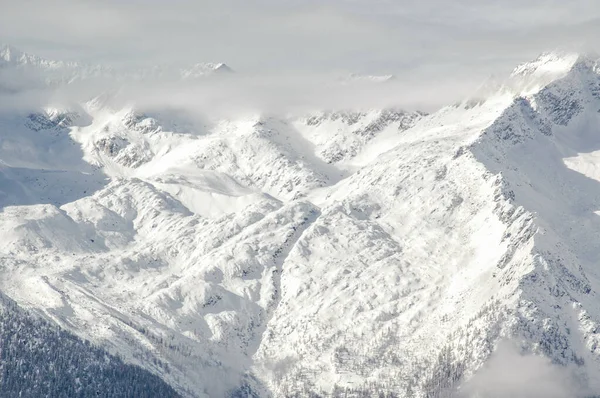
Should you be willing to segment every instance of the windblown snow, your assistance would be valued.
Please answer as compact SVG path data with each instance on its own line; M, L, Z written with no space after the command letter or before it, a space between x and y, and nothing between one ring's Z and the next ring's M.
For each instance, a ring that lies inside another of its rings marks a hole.
M76 334L160 376L186 396L306 396L310 393L331 394L344 390L426 397L450 391L484 365L500 340L516 340L523 349L574 369L586 390L599 392L593 380L600 370L599 330L600 190L600 71L596 59L568 54L547 54L520 67L490 94L429 114L395 109L323 111L305 115L254 114L200 124L173 110L151 111L132 106L117 110L105 104L101 95L75 107L50 104L44 109L0 114L0 290L19 303ZM34 62L36 68L65 68L79 76L80 66L51 62L3 49L0 59L2 69ZM181 78L227 67L201 64L181 73Z

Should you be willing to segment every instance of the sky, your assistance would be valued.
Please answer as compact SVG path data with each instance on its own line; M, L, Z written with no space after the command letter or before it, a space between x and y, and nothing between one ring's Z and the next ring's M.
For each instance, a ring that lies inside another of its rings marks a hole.
M600 3L596 0L417 0L211 0L0 0L0 42L52 59L73 60L122 66L166 64L182 65L199 62L225 62L237 72L291 75L343 71L370 74L394 74L414 87L416 82L427 82L431 86L438 84L454 91L458 85L466 92L490 76L508 73L518 63L532 59L542 52L557 49L595 52L600 34Z
M289 70L350 69L360 72L384 73L423 68L440 69L473 64L488 68L502 66L533 57L540 52L560 46L581 47L591 46L600 32L600 3L595 0L394 0L254 0L191 1L187 0L0 0L0 40L45 56L117 63L194 62L207 61L226 62L236 69L285 69Z

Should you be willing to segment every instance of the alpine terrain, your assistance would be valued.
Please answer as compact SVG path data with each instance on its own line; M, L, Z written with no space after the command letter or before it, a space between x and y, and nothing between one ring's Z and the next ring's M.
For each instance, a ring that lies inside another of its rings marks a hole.
M593 57L551 52L518 67L504 81L489 84L464 101L432 113L395 109L328 109L300 114L269 112L240 113L237 117L198 118L184 110L114 100L124 93L93 82L138 82L226 80L237 74L223 64L199 64L183 70L152 69L126 72L98 66L48 61L5 46L0 52L0 287L12 316L47 331L34 334L38 342L62 332L75 342L55 351L61 357L71 350L104 351L108 362L128 369L133 384L149 386L137 396L230 397L279 397L336 396L439 397L465 394L462 385L483 370L500 342L510 340L524 353L544 357L571 375L583 397L600 392L600 213L600 62ZM63 95L39 95L35 104L24 99L36 93L58 93L87 81L98 90L83 101L66 100ZM0 322L0 370L11 367L18 358L3 355L15 339ZM350 77L367 84L388 84L389 78ZM0 372L0 386L8 379Z

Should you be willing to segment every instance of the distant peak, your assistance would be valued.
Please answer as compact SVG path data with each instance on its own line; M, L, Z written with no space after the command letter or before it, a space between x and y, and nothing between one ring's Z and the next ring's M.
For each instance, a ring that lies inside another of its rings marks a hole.
M38 66L53 67L55 68L64 65L64 63L59 61L51 61L23 51L13 46L5 44L0 47L0 62L8 63L14 66Z
M395 79L395 75L366 75L360 74L352 73L339 79L343 82L364 82L381 83L390 81Z
M192 66L180 70L180 74L182 78L196 78L214 74L228 73L232 73L233 71L230 67L223 63L198 63Z
M220 72L233 72L233 71L229 66L224 63L219 63L215 65L214 70Z
M69 83L89 79L110 79L116 82L145 80L150 79L192 79L201 78L215 74L225 74L234 72L229 66L223 63L196 63L185 68L157 65L148 67L132 68L116 68L100 64L90 64L71 61L58 61L50 60L24 52L10 45L0 44L0 65L29 70L37 70L46 81L55 84Z
M24 55L25 55L23 52L16 48L10 45L5 44L0 47L0 58L8 62L14 61L20 58Z

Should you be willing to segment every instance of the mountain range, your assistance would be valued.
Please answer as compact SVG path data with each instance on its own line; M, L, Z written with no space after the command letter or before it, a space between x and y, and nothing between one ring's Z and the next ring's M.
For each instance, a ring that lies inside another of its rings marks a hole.
M113 355L163 381L184 397L247 397L368 396L427 397L461 396L503 341L511 341L524 354L544 357L567 374L580 396L598 395L600 368L600 270L600 63L596 57L576 54L547 53L514 69L504 80L486 84L471 97L431 113L400 109L328 109L302 114L256 112L201 121L185 110L131 105L115 107L110 92L100 92L83 102L0 110L0 291L25 313ZM6 47L0 51L0 70L36 75L49 89L98 76L118 81L163 79L226 78L231 69L223 64L201 64L177 70L148 69L124 73L105 67L49 61ZM477 390L472 396L504 396ZM390 78L366 78L384 85Z

